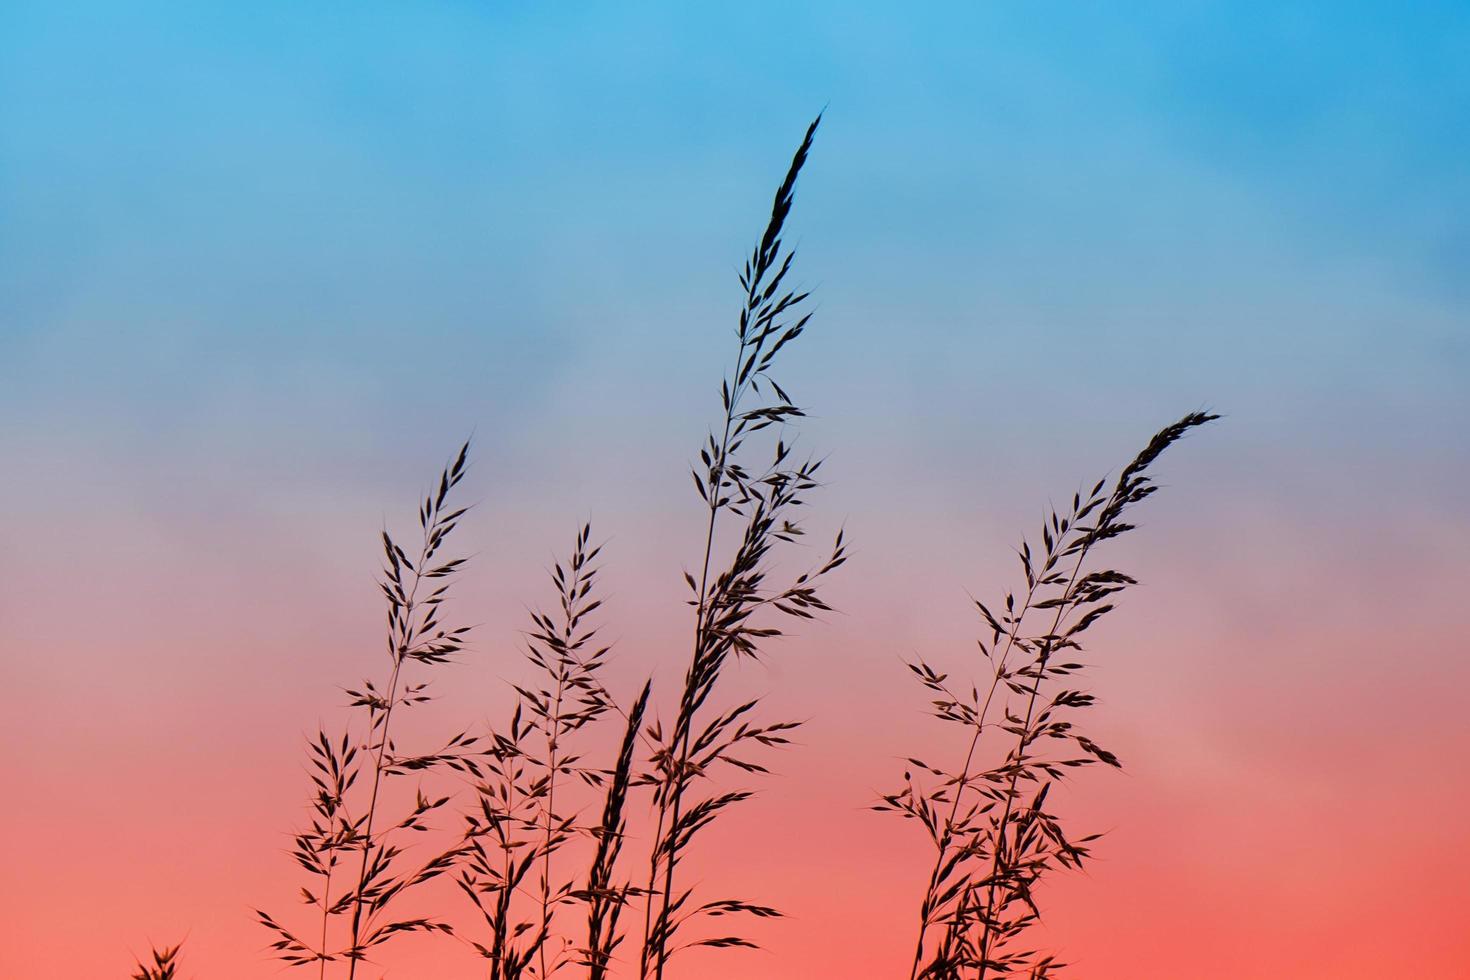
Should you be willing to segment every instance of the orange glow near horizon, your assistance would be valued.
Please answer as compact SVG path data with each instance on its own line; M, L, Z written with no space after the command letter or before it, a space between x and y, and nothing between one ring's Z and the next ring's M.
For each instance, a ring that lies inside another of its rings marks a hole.
M1185 560L1166 549L1190 503L1163 499L1134 562L1147 580L1094 640L1092 687L1103 700L1088 723L1126 761L1124 774L1089 770L1067 788L1061 808L1078 825L1107 832L1087 873L1058 876L1044 887L1044 942L1091 977L1119 980L1287 976L1307 978L1454 977L1470 950L1459 924L1470 867L1462 822L1467 787L1439 769L1460 666L1422 677L1423 663L1380 657L1383 641L1343 596L1303 593L1343 617L1332 631L1306 631L1264 615L1204 636L1195 627L1227 614L1254 587L1222 562L1203 579L1170 576ZM137 635L157 623L146 609L125 620L77 622L61 632L51 664L35 670L66 689L36 687L9 717L12 740L22 731L5 859L14 887L0 901L9 929L7 977L115 976L145 943L186 940L190 972L226 980L276 974L251 907L288 911L297 884L285 835L305 813L302 735L318 722L341 723L325 665L297 659L308 648L347 680L374 662L321 639L340 627L366 640L371 600L348 602L333 582L286 581L255 602L278 605L275 628L209 645L211 670L191 665L222 619L258 615L187 603L162 643L116 648L113 666L93 683L60 667L108 635ZM903 584L860 562L833 594L843 612L779 646L769 669L746 669L732 691L770 691L766 715L809 718L796 746L773 757L775 777L724 782L758 787L760 795L711 833L695 864L705 889L778 905L789 917L751 930L764 951L688 953L687 969L702 978L887 977L905 970L926 849L914 826L866 809L877 791L895 785L906 754L941 758L959 751L945 727L924 718L922 692L905 677L895 652L918 647L962 671L967 644L963 596L905 595ZM412 723L427 735L506 708L502 678L516 675L513 622L483 626L476 650L440 676L445 698ZM456 943L408 941L381 960L383 977L464 976L476 960ZM626 620L614 598L608 618L619 641L613 675L629 687L644 635L672 649L683 628L678 610L660 622ZM1399 596L1404 647L1423 650L1450 641L1421 614L1438 595ZM1207 450L1204 438L1180 450L1170 495L1199 494L1185 456ZM189 591L187 570L159 569L153 585ZM619 595L640 590L617 572L617 548L610 548L609 573ZM981 572L1003 582L1009 569L990 562ZM1384 713L1408 703L1415 711L1390 723ZM433 902L458 903L447 888ZM1194 543L1217 537L1194 529Z

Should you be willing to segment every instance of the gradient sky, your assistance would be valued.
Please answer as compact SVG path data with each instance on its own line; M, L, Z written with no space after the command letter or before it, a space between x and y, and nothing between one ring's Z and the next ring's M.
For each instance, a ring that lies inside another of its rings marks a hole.
M1445 978L1470 976L1470 651L1465 640L1470 459L1470 10L1453 3L964 3L885 11L874 5L507 5L482 0L101 4L12 1L0 6L0 729L0 976L19 979L117 977L146 942L188 938L191 974L223 980L277 975L248 908L289 906L297 882L284 849L303 803L302 734L342 719L340 686L380 669L375 533L411 521L415 495L466 434L476 437L461 616L484 625L437 711L445 727L501 712L526 604L546 597L540 574L584 518L606 539L620 682L652 670L673 681L686 629L678 572L696 558L699 512L684 472L713 413L738 298L735 275L806 120L828 107L790 227L820 310L780 378L813 412L800 440L830 458L816 526L846 525L857 553L829 597L841 609L739 682L811 724L707 862L707 878L791 913L757 934L767 951L705 957L684 978L894 977L906 960L925 850L910 826L864 809L912 755L957 752L899 665L913 654L966 671L977 629L967 595L995 596L1014 582L1010 550L1048 505L1124 463L1156 427L1200 406L1228 417L1171 452L1137 534L1114 557L1144 582L1093 640L1094 732L1125 759L1126 774L1089 773L1067 793L1068 813L1108 833L1092 871L1047 886L1048 940L1090 980ZM469 962L456 951L388 961L387 976L415 980Z

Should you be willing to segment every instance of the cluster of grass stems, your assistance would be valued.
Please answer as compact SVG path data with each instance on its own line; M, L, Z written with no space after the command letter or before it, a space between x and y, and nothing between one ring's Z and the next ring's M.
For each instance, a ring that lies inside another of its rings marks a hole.
M586 524L550 575L555 598L549 610L532 612L524 656L536 681L513 685L514 704L505 723L483 733L457 732L422 754L404 752L394 740L394 718L431 699L424 674L460 653L469 630L440 618L462 559L442 557L465 510L451 501L466 469L468 446L462 448L419 507L419 536L411 549L384 533L382 589L388 612L385 675L348 692L358 721L342 732L319 731L309 744L313 818L295 837L294 858L309 880L300 897L312 912L300 924L264 910L257 913L277 955L288 964L354 980L376 949L406 935L432 933L458 940L482 959L491 980L578 975L663 980L675 955L690 948L753 946L743 933L713 924L780 914L770 906L697 888L685 868L708 826L751 792L728 786L721 773L764 774L760 752L786 744L795 722L763 720L758 699L732 704L719 695L732 664L761 657L781 634L780 619L807 619L829 608L819 594L824 579L846 561L841 533L811 569L788 580L774 575L775 554L799 541L806 495L817 488L818 461L794 455L789 432L803 413L772 375L780 354L807 327L806 294L787 284L795 255L781 236L818 123L808 129L774 198L769 222L742 270L734 356L720 388L720 413L692 472L706 520L693 570L685 572L692 621L686 667L672 709L660 718L652 679L620 697L601 680L611 649L600 641L598 576L603 552ZM452 883L469 915L429 914L411 898L440 880ZM408 840L433 828L442 844L423 858ZM633 807L646 814L649 832L636 836L628 830ZM417 783L411 798L385 790L406 775Z
M768 224L742 269L734 355L719 388L719 412L692 473L705 521L694 563L684 573L691 623L683 680L666 712L653 678L619 695L602 680L612 650L601 638L601 546L585 524L550 573L552 603L531 613L523 650L531 680L512 685L513 704L504 722L478 733L463 729L416 753L399 747L394 722L431 700L428 675L463 651L470 629L449 619L446 604L465 558L447 556L465 508L456 502L470 447L462 446L421 501L413 544L382 534L386 645L381 674L347 691L353 715L339 730L320 729L308 742L312 816L293 838L292 855L305 879L296 913L256 912L276 957L321 979L365 976L382 948L415 933L461 943L491 980L543 980L552 976L665 980L683 950L755 946L744 929L721 924L779 917L778 909L708 889L690 873L706 829L752 794L740 781L767 772L762 755L787 743L797 722L764 719L759 700L733 700L722 694L732 666L768 655L784 620L804 620L828 610L821 586L847 560L842 533L806 572L781 579L774 558L800 541L805 498L818 486L819 461L794 455L790 433L804 414L772 375L780 354L808 325L807 294L789 285L794 254L782 234L820 118L810 124L775 195ZM1038 550L1025 543L1019 552L1025 587L993 608L976 603L987 634L979 646L990 670L985 684L960 685L921 659L910 665L941 720L962 727L967 747L959 767L935 767L913 759L902 788L876 805L920 822L935 847L921 906L910 980L959 980L1054 975L1059 965L1021 941L1038 916L1035 887L1051 870L1081 865L1092 837L1071 839L1047 807L1048 791L1071 768L1117 759L1083 735L1069 718L1093 698L1068 686L1081 638L1133 579L1091 564L1101 543L1129 530L1124 514L1155 489L1146 472L1168 445L1213 416L1194 413L1162 431L1106 491L1102 481L1043 526ZM153 966L138 965L137 980L172 980L177 970L178 948L153 951Z

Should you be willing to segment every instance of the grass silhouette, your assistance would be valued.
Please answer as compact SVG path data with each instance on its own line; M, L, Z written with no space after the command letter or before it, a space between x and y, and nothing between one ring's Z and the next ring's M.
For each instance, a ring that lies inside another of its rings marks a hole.
M809 125L776 192L764 230L742 269L734 355L719 387L719 412L691 473L705 518L693 565L684 574L692 622L682 684L661 714L662 692L649 678L631 696L617 697L601 679L612 650L600 640L602 549L585 523L550 575L554 599L548 611L532 611L523 654L531 680L513 684L510 714L486 732L456 731L424 753L408 754L394 740L394 719L430 701L426 675L462 652L470 630L447 619L446 603L465 559L445 557L465 509L453 501L468 466L468 443L453 457L419 505L417 544L410 550L382 533L386 652L383 674L348 691L353 717L339 730L320 729L308 744L312 817L294 836L293 858L306 877L303 917L256 912L276 957L293 967L355 980L366 962L401 937L420 933L461 944L492 980L543 980L552 976L665 980L681 950L754 947L748 930L723 923L780 917L772 907L693 884L703 832L751 793L724 785L720 774L764 775L763 752L787 743L796 722L763 719L760 700L728 700L726 677L741 661L767 658L785 620L810 619L830 608L820 595L826 580L848 560L841 532L808 572L781 579L774 560L800 541L807 498L818 486L819 460L795 457L789 436L805 413L773 375L782 353L809 325L808 295L788 285L796 253L783 241L797 182L821 121ZM1107 489L1103 480L1046 521L1036 549L1024 542L1019 553L1025 586L993 607L978 603L989 682L959 685L922 659L910 665L942 721L962 727L968 748L958 767L934 767L913 758L903 786L874 806L921 822L935 848L921 905L910 980L984 980L1053 976L1061 965L1022 941L1038 915L1035 888L1051 872L1081 865L1094 836L1072 837L1046 805L1050 789L1070 769L1118 760L1079 731L1071 718L1094 699L1069 686L1082 638L1134 579L1092 564L1099 545L1130 530L1124 515L1156 489L1147 473L1166 448L1215 416L1195 412L1161 431ZM175 977L178 947L155 951L140 980ZM411 795L390 790L406 774L421 781ZM409 841L431 841L426 861ZM435 780L461 787L425 793Z
M385 681L364 680L361 689L347 691L361 719L360 729L331 736L321 730L308 748L313 787L311 826L295 835L294 858L312 880L301 892L306 903L320 911L315 937L293 930L265 911L256 911L260 923L275 936L271 945L288 964L317 967L318 977L326 977L328 964L345 962L350 980L369 951L405 934L420 932L452 933L452 926L438 918L389 916L402 896L454 868L464 855L463 843L440 852L424 863L410 863L403 837L427 830L432 816L450 803L450 797L429 798L418 792L411 806L385 827L380 795L385 778L443 768L480 775L480 739L461 731L431 754L401 755L390 734L394 714L429 701L426 682L414 679L413 672L445 663L462 650L468 627L446 625L439 619L454 577L465 559L444 559L440 553L466 510L449 508L449 497L465 475L468 443L440 475L437 490L426 496L419 510L420 544L413 558L385 530L382 535L384 565L380 585L387 604L386 651L390 668ZM344 887L334 895L333 885L342 881L338 871L349 873Z
M1055 976L1062 966L1051 957L1017 944L1040 916L1034 889L1052 870L1081 867L1097 835L1073 838L1046 804L1051 789L1068 771L1100 762L1117 768L1119 759L1084 735L1069 718L1094 704L1093 696L1068 686L1081 664L1083 634L1114 608L1117 595L1136 581L1118 570L1089 566L1100 544L1134 529L1122 519L1128 510L1157 490L1147 471L1160 455L1189 431L1216 419L1215 415L1194 412L1160 431L1122 472L1109 493L1100 479L1087 494L1076 493L1066 513L1052 512L1042 526L1036 551L1028 540L1017 550L1025 588L1007 593L994 609L977 600L975 606L989 635L978 643L991 671L988 685L960 684L921 659L908 666L931 696L934 715L965 730L968 747L958 770L938 768L912 758L901 791L888 795L875 807L920 822L935 848L921 907L910 980ZM979 769L982 751L993 744L998 754L992 765Z
M138 961L135 966L136 971L130 980L178 980L178 955L181 947L176 945L172 947L151 948L148 959L152 962Z

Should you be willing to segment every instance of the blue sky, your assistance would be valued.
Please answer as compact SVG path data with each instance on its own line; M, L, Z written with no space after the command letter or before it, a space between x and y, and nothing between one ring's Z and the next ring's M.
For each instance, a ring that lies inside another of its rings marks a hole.
M976 475L967 447L995 446L1044 467L1034 444L1092 445L1081 418L1124 436L1203 403L1239 420L1228 440L1413 465L1429 495L1448 501L1465 469L1467 188L1470 13L1453 5L1140 3L1121 14L1098 4L947 4L916 12L861 5L563 5L553 9L447 2L198 5L8 4L0 22L0 333L4 410L29 440L76 452L158 461L210 447L238 472L283 449L298 459L335 446L357 471L422 464L438 453L399 454L415 433L476 431L509 460L547 465L546 434L596 441L577 392L659 453L689 440L679 414L648 407L693 405L722 348L735 268L805 120L828 110L793 224L833 342L797 354L840 444L900 452L960 483ZM650 367L668 383L654 392L629 380Z
M1470 14L1453 5L1201 4L958 4L903 11L863 5L567 5L538 8L457 2L188 5L7 4L0 22L0 394L10 478L0 491L11 508L58 517L79 508L167 525L176 512L321 516L348 492L379 512L469 431L506 506L587 515L587 470L606 475L603 514L676 509L713 374L724 360L736 270L806 120L828 112L791 224L821 312L788 369L813 412L811 444L833 454L840 512L876 520L916 501L939 520L995 510L997 530L1180 412L1204 406L1228 413L1210 470L1220 493L1266 506L1310 540L1320 524L1370 524L1389 486L1412 484L1424 518L1458 515L1470 466L1466 255ZM36 495L35 473L51 473L67 489Z

